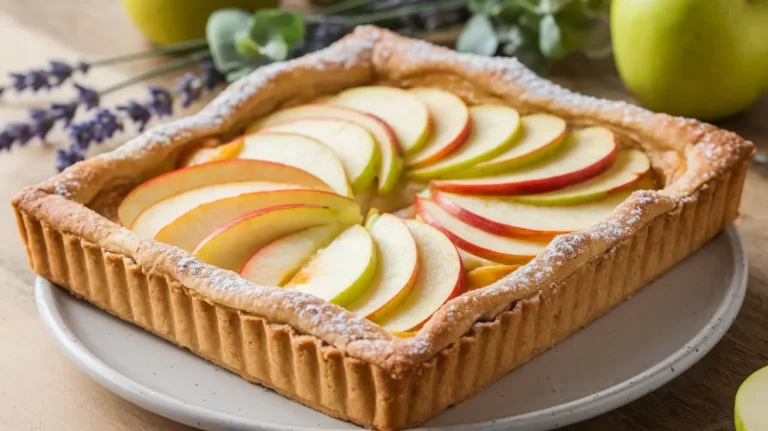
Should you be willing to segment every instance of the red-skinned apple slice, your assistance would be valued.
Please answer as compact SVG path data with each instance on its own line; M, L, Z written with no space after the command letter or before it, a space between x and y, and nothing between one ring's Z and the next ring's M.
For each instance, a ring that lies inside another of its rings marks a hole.
M275 206L281 206L299 204L305 204L326 207L336 211L338 223L354 224L359 222L361 218L356 202L350 199L331 192L304 189L306 190L283 190L256 192L218 200L202 204L186 212L164 227L155 236L155 240L176 246L187 251L193 250L207 237L219 228L232 220L253 212ZM240 270L242 266L234 269Z
M374 320L384 328L392 332L404 332L416 330L434 314L443 304L462 292L463 274L462 265L456 248L447 237L438 230L430 226L415 220L405 220L404 222L413 235L417 246L419 262L419 268L418 275L411 291L397 307L379 319Z
M424 147L409 158L407 164L411 168L423 167L435 162L446 156L463 144L470 133L472 124L467 106L460 98L449 92L435 88L415 88L408 91L420 99L427 107L432 119L432 131Z
M586 181L558 190L541 194L523 195L513 198L518 202L536 205L571 205L577 203L599 199L612 192L630 188L642 180L650 170L650 162L647 156L642 151L631 149L619 151L613 164L609 169L601 174Z
M131 226L138 215L153 204L176 194L197 188L217 184L247 181L259 181L282 182L320 190L332 190L328 185L314 175L300 169L283 164L258 160L247 160L233 159L203 164L175 170L151 179L138 186L125 197L118 208L118 218L123 226Z
M521 127L520 133L515 142L507 151L492 159L466 168L455 174L456 178L467 178L491 175L510 170L542 159L558 148L566 133L566 122L561 118L546 114L534 114L521 117L520 121Z
M197 188L171 196L152 205L138 215L130 228L139 235L152 238L163 228L187 212L205 203L250 193L283 190L292 189L301 191L302 187L286 183L264 182L236 182L220 184Z
M373 181L379 167L380 155L378 147L372 135L364 128L350 121L337 119L305 119L288 122L263 129L264 133L293 133L307 136L315 139L331 148L337 155L343 166L354 193L358 194Z
M277 240L262 248L251 257L240 272L241 276L252 282L266 286L282 286L301 269L304 264L320 249L327 246L345 227L340 224L333 224L313 227L291 234Z
M411 155L423 147L430 132L430 116L426 106L419 98L400 88L383 86L365 86L348 89L335 96L329 103L361 111L374 115L387 123L395 132L404 155Z
M557 235L585 229L602 220L606 219L615 208L628 197L629 192L616 193L599 200L568 206L538 206L520 203L508 197L489 197L460 195L436 191L433 196L434 201L447 212L466 223L477 228L496 235L511 237L524 237L530 239L550 239Z
M307 119L330 118L353 122L365 128L373 135L379 148L381 156L378 172L378 185L379 193L386 194L395 186L403 168L403 162L397 137L389 125L376 116L355 110L328 104L311 103L281 110L274 113L248 127L247 133L252 133L261 129L281 124L286 122Z
M205 238L194 251L194 255L205 262L223 269L236 271L241 269L250 257L263 247L279 238L294 232L315 226L334 223L338 216L337 212L329 208L313 205L298 204L267 207L244 215L231 221L218 229Z
M470 135L462 145L436 162L422 168L410 170L407 175L411 178L419 180L426 180L442 177L462 170L479 162L490 159L505 151L513 144L515 136L519 129L519 114L512 108L500 105L479 105L469 108L472 126Z
M312 138L302 135L287 133L256 133L244 137L244 148L238 157L244 159L257 159L292 166L310 173L323 181L339 194L343 196L351 196L352 192L344 168L335 152L327 146Z
M557 152L550 157L506 174L473 179L433 181L432 189L456 193L479 195L516 195L540 193L561 189L596 176L608 169L614 161L617 150L617 145L613 133L607 128L593 127L574 132L568 135Z
M370 287L346 309L369 319L374 320L382 317L397 307L408 294L418 274L419 264L417 247L412 234L403 221L390 214L383 214L370 217L366 225L374 240L378 253L378 264Z
M435 202L431 200L417 197L415 203L417 214L422 220L443 232L457 247L477 256L504 264L519 264L526 263L546 248L547 243L514 238L504 237L492 234L464 222L444 210Z

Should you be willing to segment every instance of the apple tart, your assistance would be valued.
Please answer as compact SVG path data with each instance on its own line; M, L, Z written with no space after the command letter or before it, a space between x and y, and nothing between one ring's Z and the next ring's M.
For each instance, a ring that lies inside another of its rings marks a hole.
M513 59L466 55L364 26L331 47L296 60L270 65L235 83L198 114L154 128L114 151L79 163L47 181L23 190L13 201L32 270L74 294L234 372L326 414L372 428L390 430L414 426L469 397L615 307L705 243L735 219L753 145L734 134L700 122L653 113L634 106L575 94L540 78Z

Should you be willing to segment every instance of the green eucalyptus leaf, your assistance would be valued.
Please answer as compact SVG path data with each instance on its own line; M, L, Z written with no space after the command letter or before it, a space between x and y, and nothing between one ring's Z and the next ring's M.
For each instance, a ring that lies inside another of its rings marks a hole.
M515 56L515 52L523 46L526 42L526 36L520 27L516 26L510 26L499 33L499 40L503 43L502 52L508 56Z
M561 30L554 16L552 15L546 15L541 20L539 26L539 47L545 58L552 59L556 59L561 57L566 53L566 48Z
M274 40L280 40L290 48L304 41L305 32L305 26L303 18L299 13L282 10L263 10L254 14L251 23L250 32L250 36L255 42L261 46L265 46Z
M248 75L256 69L257 67L247 66L241 68L235 69L231 71L226 74L227 83L231 83L235 81Z
M468 5L469 10L474 14L486 15L487 16L496 16L500 12L502 8L502 3L498 0L469 0Z
M248 60L241 55L235 44L235 38L239 32L248 30L252 15L242 10L230 8L216 11L209 18L206 25L206 38L208 42L210 51L217 69L224 72L231 70L240 66Z
M572 0L540 0L537 10L538 14L543 15L552 15L557 13L574 1Z
M457 40L456 47L458 51L490 56L495 54L498 48L499 41L492 22L489 17L485 15L478 14L471 17L464 26Z

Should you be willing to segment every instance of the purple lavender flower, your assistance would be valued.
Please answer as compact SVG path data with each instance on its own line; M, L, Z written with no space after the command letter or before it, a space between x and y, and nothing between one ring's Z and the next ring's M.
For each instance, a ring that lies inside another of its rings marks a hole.
M68 64L61 61L56 60L52 60L49 62L51 67L49 72L50 76L54 81L51 86L56 86L60 85L67 80L72 77L74 72L74 68Z
M117 110L125 113L136 125L139 131L143 131L146 125L150 120L152 116L151 112L144 106L135 101L131 101L126 105L121 105L117 107Z
M122 120L115 115L110 111L106 109L100 109L95 118L91 120L94 124L93 128L95 141L99 143L103 142L113 137L115 133L125 130Z
M0 151L10 151L11 147L15 141L15 138L7 129L0 131Z
M190 73L187 73L179 79L177 85L176 93L181 96L181 103L183 108L186 108L200 99L202 95L203 85L200 79L196 76Z
M84 160L84 156L78 151L73 148L68 150L66 149L57 149L56 154L56 162L57 168L59 172L76 163Z
M11 123L6 129L9 133L19 145L24 145L28 143L34 135L29 125L24 123Z
M32 109L30 113L31 122L30 125L33 135L44 141L47 135L54 126L57 119L52 112L44 109Z
M26 89L28 85L27 84L27 76L23 74L17 73L11 73L10 75L13 79L12 87L18 92L20 92Z
M0 95L1 97L4 92L6 88L7 87L1 86L0 87Z
M86 106L89 110L99 106L100 102L100 98L99 93L91 88L83 86L79 84L75 83L74 85L78 91L77 99Z
M168 116L172 115L173 111L173 96L168 90L162 87L154 86L149 86L150 98L147 104L147 107L151 112L159 117Z
M95 123L92 121L84 121L84 122L72 124L69 129L69 136L73 144L72 148L76 148L82 151L86 150L96 138Z
M69 102L71 103L64 104L54 103L51 108L51 112L54 117L58 121L63 121L65 127L69 126L75 115L78 108L79 104L78 102Z
M221 72L217 69L212 61L204 61L201 66L202 71L200 77L200 79L204 87L208 90L212 90L218 86L226 82L226 75Z
M84 61L80 61L75 65L75 69L80 71L83 74L87 74L91 66L90 63Z

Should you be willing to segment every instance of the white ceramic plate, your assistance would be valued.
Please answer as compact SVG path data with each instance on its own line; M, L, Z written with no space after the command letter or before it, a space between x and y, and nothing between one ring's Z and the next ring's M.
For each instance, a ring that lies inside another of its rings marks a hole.
M524 430L551 429L595 416L625 404L659 387L684 371L705 355L724 334L737 314L746 290L747 262L737 231L731 226L725 232L663 277L611 312L544 354L506 376L473 398L440 414L425 425L430 428L461 430L476 429L507 429ZM176 346L81 301L39 277L36 288L38 309L53 338L73 361L95 380L126 399L163 416L203 429L265 430L354 429L353 425L327 417L259 386L251 384Z

